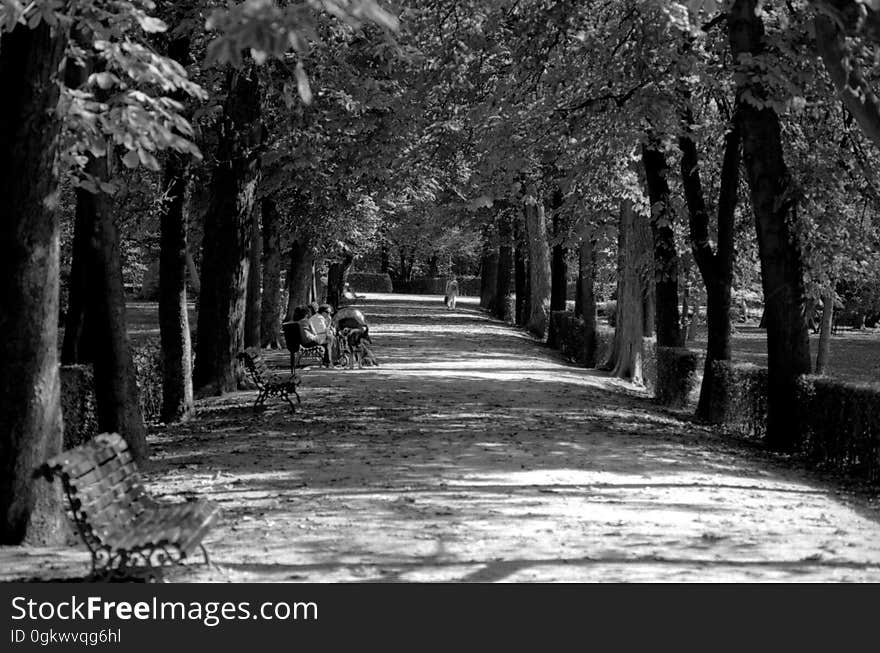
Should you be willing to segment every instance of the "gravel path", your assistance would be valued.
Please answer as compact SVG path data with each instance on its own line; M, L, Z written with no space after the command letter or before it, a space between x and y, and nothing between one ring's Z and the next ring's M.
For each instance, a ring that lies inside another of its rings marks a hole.
M304 375L302 408L293 416L283 402L273 401L261 414L251 412L252 391L202 401L197 419L153 434L154 459L146 475L153 492L166 498L207 497L223 505L223 519L205 540L217 566L176 573L173 580L258 581L880 581L880 524L872 505L827 486L803 471L788 469L763 454L660 411L629 386L599 373L572 367L521 332L488 318L467 298L453 313L437 298L387 295L369 297L365 306L381 367L361 370L310 370ZM3 577L81 573L81 551L52 551L0 548ZM284 366L285 353L269 353L270 364Z

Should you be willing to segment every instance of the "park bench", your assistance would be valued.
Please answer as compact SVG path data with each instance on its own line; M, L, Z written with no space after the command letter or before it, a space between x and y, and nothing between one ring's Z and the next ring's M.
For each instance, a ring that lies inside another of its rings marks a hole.
M295 413L295 406L290 398L290 392L296 397L297 403L301 403L296 387L299 383L299 379L294 373L288 374L282 374L270 371L259 350L255 348L249 348L238 355L251 377L258 390L258 395L254 405L255 410L264 405L267 398L276 396L286 401Z
M299 325L295 322L283 322L282 327L287 347L290 353L290 361L291 373L295 375L298 368L302 367L311 362L318 365L323 365L325 358L325 345L305 346L301 339Z
M143 575L157 579L161 578L162 567L184 563L199 548L207 565L210 559L201 541L219 513L219 506L208 501L162 502L151 497L144 488L126 442L120 435L104 433L83 444L56 455L39 468L38 473L50 482L59 477L67 500L69 515L91 555L92 576L100 578L122 578Z

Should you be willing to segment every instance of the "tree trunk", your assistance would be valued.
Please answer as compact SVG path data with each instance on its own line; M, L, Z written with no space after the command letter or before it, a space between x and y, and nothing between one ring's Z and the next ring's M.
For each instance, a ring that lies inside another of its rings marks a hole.
M263 252L262 264L263 268L263 287L261 311L261 346L265 348L276 349L281 347L280 331L282 290L281 285L281 259L279 229L279 215L274 201L270 199L263 199L261 203Z
M751 97L760 100L768 95L762 83L763 71L752 70L738 81L738 124L741 131L744 163L748 178L757 230L767 326L768 360L768 412L767 441L776 450L789 451L795 448L799 435L791 416L798 413L796 382L798 375L809 373L811 364L807 329L805 320L806 294L803 279L804 268L798 236L794 228L797 221L797 189L784 161L780 122L772 105L757 107ZM729 37L734 58L762 55L764 49L762 19L756 12L757 0L735 0L728 17Z
M148 457L145 428L140 408L136 374L127 333L125 298L119 235L113 216L112 199L102 192L92 193L83 189L76 189L76 219L90 230L89 247L74 254L86 257L88 269L87 328L86 337L95 339L89 348L93 355L97 425L101 432L116 432L124 437L136 462L143 463ZM104 157L90 159L86 170L96 178L105 181L110 179L107 157L114 156L110 153Z
M341 300L346 277L353 262L353 257L350 253L346 252L342 261L336 261L331 263L328 274L328 290L327 303L333 307L334 311L338 309Z
M524 230L521 217L517 217L516 227L514 259L514 279L516 300L514 322L519 326L525 323L528 313L528 278L527 251Z
M194 372L194 387L202 394L220 394L238 389L241 374L236 356L242 348L251 232L251 215L259 172L258 148L260 129L259 85L254 70L229 70L226 81L227 97L224 104L220 142L211 182L211 201L205 219L197 334L197 353Z
M389 244L384 240L381 246L380 257L380 273L391 273L390 262L390 257Z
M664 154L650 137L651 143L642 145L642 159L645 171L649 199L651 206L651 227L653 239L655 274L655 295L656 299L655 328L658 346L677 347L682 345L678 298L679 265L674 232L674 210L670 203L670 192L667 177L668 168Z
M491 312L495 310L497 299L497 294L498 263L499 257L498 248L490 228L486 228L483 233L483 246L481 262L481 273L480 306Z
M513 248L510 222L508 216L502 215L498 221L498 234L499 242L495 297L496 301L494 315L500 319L507 319L507 312L508 298L512 290L513 262Z
M161 419L166 423L187 419L194 411L192 379L192 351L187 302L187 275L192 259L188 251L188 221L184 210L188 165L183 155L172 152L167 156L164 174L165 201L160 216L159 318L163 368L163 396ZM188 35L170 41L168 55L183 66L189 63L190 39Z
M261 336L260 332L262 305L262 237L260 215L260 211L252 210L252 230L249 257L246 308L244 334L244 345L248 348L259 348L261 344Z
M70 304L77 308L71 314L70 340L65 336L70 351L89 358L78 358L70 363L93 363L97 423L100 431L120 433L125 439L135 461L142 464L148 457L145 428L141 412L135 369L128 340L125 310L125 296L119 233L114 220L113 200L101 190L94 193L79 187L75 192L76 202L76 232L74 256L77 282L70 289ZM98 184L110 182L113 148L106 144L107 153L101 156L89 156L85 170ZM74 89L83 86L97 66L90 60L81 65L69 60L65 73L66 82ZM90 342L85 346L72 342L73 338Z
M525 220L529 246L529 278L530 282L529 293L529 312L526 327L534 335L539 338L544 338L548 321L551 289L550 284L550 254L547 242L544 207L540 200L533 191L525 200Z
M166 423L188 418L194 410L192 379L192 354L191 337L188 319L186 280L187 276L187 220L184 212L186 164L181 155L170 153L166 162L164 186L166 190L167 201L161 213L159 319L163 366L163 399L161 418Z
M703 378L696 416L707 421L711 416L710 409L715 380L713 361L731 359L730 313L732 302L732 288L735 258L734 237L735 215L739 182L740 150L740 130L735 124L726 136L722 165L717 218L717 249L713 252L710 242L709 217L702 188L698 152L691 136L680 137L679 146L682 153L681 170L685 199L688 207L691 249L707 291L707 303L706 308L708 339ZM684 112L684 121L688 126L694 121L689 106Z
M568 273L566 260L567 250L564 245L567 229L565 221L560 214L563 199L560 191L556 190L553 194L551 205L553 211L552 222L554 242L552 249L551 272L551 286L550 311L566 311Z
M64 34L53 34L43 21L34 30L20 24L0 36L0 88L4 89L0 108L0 334L0 475L0 544L58 544L66 531L59 484L32 477L35 469L62 449L62 437L57 342L59 287L59 227L54 205L57 201L57 157L59 146L60 123L55 112L60 94L54 76L62 60L66 42Z
M618 244L618 279L616 325L612 353L609 363L614 376L631 380L638 384L644 383L643 368L643 342L645 331L646 298L649 292L648 278L653 274L652 243L648 222L634 211L631 199L621 201Z
M596 259L596 242L591 229L585 229L579 248L579 268L578 281L579 304L581 308L581 314L584 324L584 361L585 367L596 367L597 331L596 306L594 289L595 283Z
M288 276L288 302L286 320L291 320L295 308L308 304L312 280L312 274L314 259L314 253L309 241L302 237L298 237L291 245L290 260L290 266Z
M823 375L827 373L827 368L830 357L830 343L834 312L834 290L826 292L823 296L823 306L816 364L816 374Z

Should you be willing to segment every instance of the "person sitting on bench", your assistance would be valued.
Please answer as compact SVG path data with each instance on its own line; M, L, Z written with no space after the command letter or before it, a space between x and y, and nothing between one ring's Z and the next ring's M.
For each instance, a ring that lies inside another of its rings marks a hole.
M319 334L313 328L311 311L308 306L300 306L295 308L292 316L292 320L297 326L299 330L300 342L303 347L311 347L320 346L324 348L324 358L323 362L325 366L329 366L330 362L328 341L329 331L325 329L323 333ZM323 318L319 318L323 323Z

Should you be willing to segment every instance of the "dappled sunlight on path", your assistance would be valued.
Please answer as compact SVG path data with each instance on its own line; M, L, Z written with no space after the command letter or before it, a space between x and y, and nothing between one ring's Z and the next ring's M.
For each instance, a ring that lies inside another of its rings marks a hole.
M147 477L153 490L169 499L203 496L222 504L224 518L205 540L220 568L179 573L177 580L258 581L553 581L880 580L880 524L868 508L711 432L658 410L630 386L594 371L576 368L521 332L486 317L466 298L455 312L445 310L440 297L371 296L363 308L370 322L380 367L357 370L308 370L302 385L303 405L295 416L279 401L260 413L251 412L252 391L202 401L197 419L153 434L154 461ZM267 353L270 364L283 368L287 352Z

